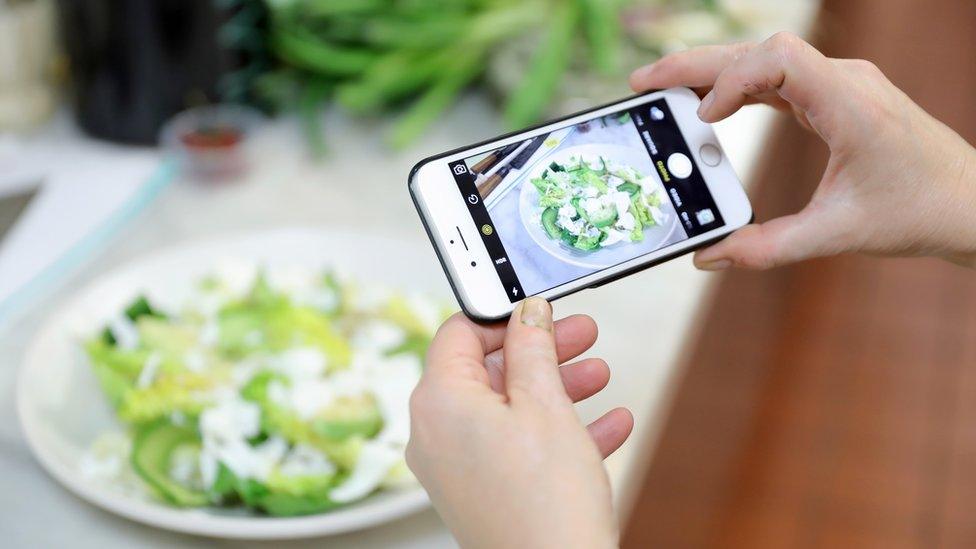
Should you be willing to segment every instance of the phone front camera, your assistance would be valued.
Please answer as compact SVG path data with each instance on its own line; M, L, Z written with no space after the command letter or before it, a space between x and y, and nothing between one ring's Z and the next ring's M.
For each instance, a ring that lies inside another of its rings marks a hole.
M472 261L471 264L472 267L476 267L477 265L478 264L474 261Z

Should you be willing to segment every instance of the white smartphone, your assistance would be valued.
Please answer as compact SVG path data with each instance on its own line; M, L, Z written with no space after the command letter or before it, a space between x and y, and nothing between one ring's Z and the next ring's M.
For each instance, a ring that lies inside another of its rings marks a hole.
M505 319L525 296L537 295L550 300L606 283L712 243L752 221L752 208L711 127L697 118L698 97L686 87L651 92L502 137L428 158L415 165L409 176L409 190L429 236L464 313L478 321Z

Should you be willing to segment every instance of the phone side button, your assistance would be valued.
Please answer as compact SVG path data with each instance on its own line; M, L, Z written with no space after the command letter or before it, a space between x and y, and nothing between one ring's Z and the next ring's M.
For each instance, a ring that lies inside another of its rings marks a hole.
M587 286L587 289L596 289L601 287L609 283L619 279L619 277L615 277L610 279L599 281Z

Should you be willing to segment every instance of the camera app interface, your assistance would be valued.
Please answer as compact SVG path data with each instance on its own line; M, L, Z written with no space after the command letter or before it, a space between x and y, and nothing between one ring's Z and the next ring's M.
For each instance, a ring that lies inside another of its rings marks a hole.
M512 303L528 295L533 295L725 225L665 100L661 99L632 109L600 117L449 164L450 168Z

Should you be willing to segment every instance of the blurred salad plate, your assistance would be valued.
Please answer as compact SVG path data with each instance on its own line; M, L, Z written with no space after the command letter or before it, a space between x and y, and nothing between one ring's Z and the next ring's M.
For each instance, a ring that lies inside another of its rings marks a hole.
M196 243L158 252L101 277L58 310L31 342L20 372L17 399L20 422L34 455L52 476L83 499L124 517L162 528L206 536L251 539L285 539L335 534L370 527L427 508L429 499L405 466L402 453L409 433L408 397L422 369L422 358L435 328L451 310L434 261L417 261L426 251L421 246L386 238L318 229L286 229Z

